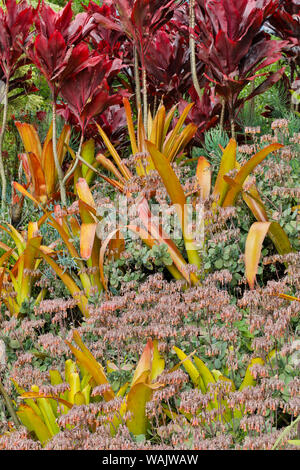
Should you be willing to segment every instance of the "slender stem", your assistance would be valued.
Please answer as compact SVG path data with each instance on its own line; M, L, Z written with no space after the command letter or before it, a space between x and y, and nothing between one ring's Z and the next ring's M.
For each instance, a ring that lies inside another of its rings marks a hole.
M231 133L232 139L235 139L236 138L235 129L235 125L233 117L230 121L231 125Z
M234 113L233 102L233 98L232 95L230 100L229 107L229 116L231 128L231 135L232 139L234 139L236 138L235 129Z
M155 116L157 108L157 100L158 102L157 97L157 95L154 96L153 112L153 117Z
M4 209L6 202L6 189L7 185L5 173L4 169L3 156L2 150L7 120L8 102L9 80L7 76L6 81L4 95L4 105L3 114L2 125L0 135L0 172L2 184L2 195L1 199L2 199L1 203L2 209Z
M220 123L220 127L222 131L224 127L225 110L226 105L226 101L224 97L221 97L222 107L221 112Z
M0 378L0 392L2 395L6 405L8 411L17 429L18 427L19 429L20 423L18 417L14 409L12 402L3 385Z
M250 101L250 122L253 123L254 116L255 110L255 98L252 98ZM255 87L255 78L251 83L251 94L254 91Z
M141 106L141 89L140 85L139 68L138 55L137 48L138 47L134 46L134 73L135 81L136 97L136 101L137 111Z
M200 100L201 98L201 91L197 76L196 63L195 44L195 40L193 34L195 26L195 0L190 0L189 11L189 35L190 55L190 59L192 78L194 87L199 97Z
M80 158L83 142L84 136L83 132L82 132L78 149L76 154L75 161L71 168L70 169L66 174L63 179L63 183L64 185L75 170L80 160Z
M148 136L148 109L147 91L147 87L146 70L144 64L142 66L142 74L143 94L143 113L144 119L143 117L145 132L146 136Z
M53 128L53 134L52 138L53 148L53 152L54 160L58 178L62 206L66 207L67 206L67 202L66 193L64 182L64 177L62 169L58 158L57 149L56 128L56 100L54 96L53 98L52 110Z
M145 52L143 48L143 40L141 32L140 33L140 57L142 72L142 83L143 105L143 122L146 136L148 136L148 108L147 89L147 77L145 63Z

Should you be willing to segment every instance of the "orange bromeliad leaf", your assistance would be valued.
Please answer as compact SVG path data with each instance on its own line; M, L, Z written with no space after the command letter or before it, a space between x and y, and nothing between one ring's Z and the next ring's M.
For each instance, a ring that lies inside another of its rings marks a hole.
M30 152L28 154L28 160L31 172L31 175L34 188L34 195L43 205L47 200L47 189L45 175L40 160L34 153Z
M235 202L236 198L244 183L246 179L258 164L260 164L270 153L279 149L283 147L283 144L276 143L268 146L261 150L257 153L244 165L240 169L238 173L234 179L236 185L230 188L227 194L223 204L224 207L233 206Z
M83 203L87 204L89 206L93 209L95 209L95 202L89 187L84 178L79 178L76 184L76 188L79 199L79 204L80 216L82 221L80 233L80 249L82 258L89 259L91 255L94 243L95 236L96 234L97 220L85 206Z
M181 227L189 261L191 264L195 264L199 268L201 265L201 260L191 235L188 231L187 225L187 221L186 198L182 186L169 161L161 152L159 152L155 145L149 141L146 141L147 146L153 162L162 180L172 202L175 206L178 217Z
M90 352L85 346L82 341L77 331L73 333L73 338L80 350L76 348L70 343L67 340L66 343L69 347L76 358L78 364L84 367L92 377L94 380L96 385L103 385L105 384L110 385L105 374L102 366L98 363L94 357ZM106 401L109 401L113 399L115 395L111 388L103 393L103 396Z
M76 184L77 193L79 198L86 203L95 208L95 202L89 187L85 179L83 178L79 178Z
M62 165L64 158L66 154L71 135L71 128L69 125L65 124L59 137L57 144L57 152L59 161L61 165Z
M257 221L268 221L268 217L266 212L265 207L261 199L257 189L255 185L253 184L247 191L243 191L242 195L244 200L252 212L255 217Z
M117 178L119 183L123 185L125 183L125 179L124 178L115 165L107 158L102 154L98 154L96 157L96 160L107 170L113 173L116 178Z
M246 241L245 254L245 259L246 277L248 282L251 289L253 289L256 277L263 242L270 227L271 222L255 222L251 227L248 234Z
M151 339L149 339L146 345L135 370L133 378L131 383L131 387L138 383L145 372L150 373L152 367L153 351L154 350L153 343Z
M106 146L118 167L120 171L125 179L126 180L130 179L132 175L128 168L125 166L120 157L114 146L111 143L107 135L106 134L98 124L96 124L100 134Z
M198 160L198 162L196 172L196 187L199 188L200 192L200 196L202 200L206 200L209 197L211 189L211 177L210 164L205 157L201 156L200 156Z
M50 196L54 193L55 190L57 174L54 160L53 151L52 139L46 142L43 147L42 162L42 166L45 176L46 183L47 189L47 195Z
M296 301L300 302L300 298L296 297L281 293L277 294L273 294L271 295L277 296L284 299L292 301Z
M15 189L19 191L23 195L27 197L33 201L39 208L45 212L46 212L45 210L39 201L26 190L22 185L17 182L13 182L12 184L14 188Z
M18 121L14 121L19 133L22 140L27 154L31 153L31 152L35 154L38 159L41 160L42 148L40 140L37 132L33 125L26 123L22 123Z
M133 155L135 155L138 151L138 149L134 130L131 107L128 99L124 97L123 102L125 110L127 123L128 129L131 145Z
M94 217L90 213L90 212L85 209L81 200L79 200L79 208L81 220L82 221L80 233L80 254L83 259L90 259L93 247L96 234L96 230L97 224Z

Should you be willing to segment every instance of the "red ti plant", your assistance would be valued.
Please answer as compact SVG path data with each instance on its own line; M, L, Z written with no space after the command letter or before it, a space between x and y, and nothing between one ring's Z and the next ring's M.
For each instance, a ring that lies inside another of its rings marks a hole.
M101 44L102 50L109 54L110 57L117 57L121 58L121 44L126 40L126 36L124 32L118 28L116 29L114 21L116 21L117 15L116 9L112 2L107 2L101 6L92 1L90 1L87 7L84 7L89 14L93 16L96 22L96 27L90 34L93 43L97 48ZM107 27L110 21L111 23L111 27ZM103 25L103 21L106 23L106 26ZM106 20L102 20L104 16ZM99 21L96 21L98 17Z
M106 110L109 106L121 103L122 97L122 93L110 95L110 88L108 84L108 80L119 72L121 67L121 59L110 60L107 55L101 55L93 53L91 57L90 65L66 78L62 82L60 91L62 96L67 103L70 110L75 116L81 128L81 137L79 146L74 163L63 179L64 184L76 168L81 159L81 150L86 129L92 118ZM89 54L88 46L86 46L86 54Z
M289 45L286 41L271 40L269 35L261 30L266 18L273 13L278 4L278 0L237 0L233 2L229 0L198 0L198 7L196 11L196 17L198 30L197 45L197 57L207 65L207 78L216 84L216 91L222 96L227 106L234 136L234 121L244 102L265 91L282 77L284 69L268 74L266 80L252 91L249 95L243 98L239 96L244 87L254 80L257 72L280 59L282 49Z
M9 93L8 98L8 104L21 96L26 95L37 92L38 90L35 85L31 82L32 76L32 72L33 71L29 70L21 76L17 76L9 80L8 93ZM5 75L0 68L0 104L4 97L5 84L6 82ZM10 93L14 91L16 93Z
M2 153L3 142L7 119L8 96L11 84L11 79L17 70L26 63L23 52L26 43L30 37L30 29L32 25L34 13L32 8L24 0L17 4L16 0L5 0L5 9L0 8L0 77L2 71L4 76L3 87L3 95L0 101L0 106L3 101L4 108L3 111L3 117L0 135L0 172L2 187L2 208L4 208L6 196L6 181ZM2 94L0 90L0 95Z
M287 40L293 47L289 47L285 52L290 59L291 69L291 82L293 82L297 66L300 66L300 57L299 53L300 45L300 5L298 0L286 0L281 2L280 8L277 9L270 18L268 24L274 34L282 39Z
M216 96L214 88L207 83L200 99L194 87L191 87L188 92L194 104L189 114L186 119L186 123L194 123L197 127L197 131L192 142L201 146L201 142L203 141L203 133L215 125L219 119L221 108L221 104L218 96ZM182 113L187 104L186 100L181 100L178 107L178 110L180 114Z
M147 100L146 79L145 56L148 48L152 41L154 33L160 29L165 24L169 21L179 3L175 0L114 0L119 16L113 20L98 13L94 16L96 22L109 29L114 29L117 31L124 32L134 46L135 52L135 75L137 98L137 104L140 105L141 101L139 94L139 84L138 55L139 55L142 67L143 98L144 118L144 124L147 133L147 119L148 107Z
M28 48L28 55L32 61L39 69L46 78L52 93L53 101L53 151L60 189L62 204L66 207L66 192L63 181L63 172L58 159L56 148L56 102L63 80L70 78L72 74L78 73L86 67L99 62L98 57L94 57L89 54L88 46L81 41L94 29L93 20L88 13L80 13L72 20L73 14L70 1L61 12L57 13L43 2L39 8L39 17L36 22L37 35Z
M147 74L149 94L154 96L154 107L162 99L167 110L173 105L179 102L186 91L191 87L192 83L189 58L189 47L187 41L179 31L167 31L167 29L161 29L154 36L151 46L148 50L145 57L145 63ZM199 69L203 67L199 61ZM156 109L152 110L155 114Z

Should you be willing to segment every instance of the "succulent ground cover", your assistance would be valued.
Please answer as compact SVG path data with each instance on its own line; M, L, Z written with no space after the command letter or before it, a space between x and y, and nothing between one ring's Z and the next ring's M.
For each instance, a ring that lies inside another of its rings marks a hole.
M0 449L25 450L159 450L296 450L300 442L300 348L299 325L300 295L299 191L300 161L299 1L270 0L206 0L174 1L108 0L104 2L39 2L0 0L0 169L1 202L0 223Z

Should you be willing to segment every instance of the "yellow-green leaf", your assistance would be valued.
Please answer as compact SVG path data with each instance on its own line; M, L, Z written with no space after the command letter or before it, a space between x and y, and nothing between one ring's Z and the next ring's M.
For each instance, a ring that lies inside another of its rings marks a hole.
M245 272L248 283L251 289L255 288L254 287L259 262L261 254L262 246L263 242L271 224L271 222L256 222L252 224L252 225L247 236L245 250Z
M33 431L43 446L47 443L47 442L52 436L49 430L43 421L29 406L25 405L20 405L18 411L16 412L19 418L22 423L29 431Z
M199 383L199 372L198 370L190 359L186 359L187 355L180 349L178 347L174 346L173 348L176 353L178 357L182 362L182 364L186 370L195 386L198 387Z
M236 165L236 154L237 144L234 139L230 139L229 143L224 150L221 161L219 170L213 191L213 195L217 201L218 205L222 206L228 190L229 190L229 184L224 180L224 176L230 171L234 169Z
M227 194L223 204L224 207L233 206L235 202L236 198L244 183L246 179L256 167L259 164L272 152L277 150L283 147L283 144L276 143L268 146L261 150L252 157L239 171L234 180L236 185L230 188Z
M239 389L239 391L243 390L245 387L250 386L254 386L256 382L250 370L255 364L264 365L264 362L262 358L253 358L247 368L244 379Z

